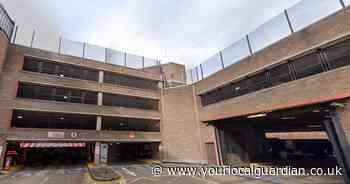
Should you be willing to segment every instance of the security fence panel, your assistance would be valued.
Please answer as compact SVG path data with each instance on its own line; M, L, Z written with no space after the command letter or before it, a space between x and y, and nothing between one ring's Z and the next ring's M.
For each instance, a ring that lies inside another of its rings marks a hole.
M136 69L141 69L143 66L142 62L143 58L142 56L135 55L127 53L126 56L126 63L127 67L133 68Z
M219 54L215 54L215 55L211 57L202 64L203 74L203 76L204 78L222 69L222 63Z
M82 57L83 56L83 52L84 44L80 42L70 40L62 38L61 40L60 53L62 54L74 56L78 57Z
M57 53L59 49L59 35L57 32L56 34L51 32L44 29L40 29L42 30L36 30L33 42L33 47L36 48L53 52L55 52Z
M14 28L15 25L14 24L13 20L11 20L11 19L4 7L0 4L0 26L1 30L3 30L10 41L12 36L12 35Z
M341 4L339 0L303 0L294 6L288 9L287 11L289 15L291 22L292 25L295 31L296 31L300 30L313 23L333 13L342 8Z
M157 65L158 62L156 61L158 60L147 58L145 56L144 61L144 66L145 68Z
M191 72L192 77L193 81L193 82L197 82L199 80L198 77L198 76L196 72L196 68L194 68L190 70Z
M191 84L195 81L193 81L192 70L186 70L185 74L186 76L185 75L186 83L187 84Z
M30 47L31 45L32 36L33 30L32 28L25 26L18 26L18 27L15 43L21 45Z
M344 0L345 4L345 5L349 6L350 4L350 0Z
M226 67L227 67L250 55L250 53L246 39L241 39L230 46L226 48L222 51L222 55L225 68Z
M249 37L253 52L256 52L286 37L291 34L291 30L288 23L285 13L280 14L261 26L251 33L250 32Z
M84 58L95 60L103 62L106 60L106 55L105 57L106 51L106 49L102 47L96 46L97 45L86 44L85 47L84 54Z
M107 49L106 52L106 62L112 64L116 65L125 66L125 53L110 49Z

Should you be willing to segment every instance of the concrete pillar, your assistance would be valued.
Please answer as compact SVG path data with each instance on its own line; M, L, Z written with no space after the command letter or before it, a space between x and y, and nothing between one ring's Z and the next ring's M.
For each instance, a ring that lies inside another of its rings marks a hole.
M345 181L345 183L350 183L350 147L346 137L346 135L340 121L339 114L335 111L334 111L330 113L330 115L332 120L328 120L324 121L324 123L329 139L332 144L332 146L336 155L337 161L340 166L342 169L343 177Z
M102 83L104 82L104 72L103 71L99 71L99 76L98 80L100 80L97 82Z
M5 159L5 155L7 146L6 141L6 137L4 136L0 136L0 170L2 170L4 165Z
M96 125L96 130L99 131L101 130L102 126L102 116L97 116Z
M348 100L343 103L343 107L335 107L336 109L337 114L338 112L338 118L339 116L340 123L343 128L348 141L350 144L350 100Z
M100 92L98 94L98 105L101 106L103 105L103 94L104 93Z
M95 144L95 148L94 161L95 164L100 164L100 142L96 142Z
M102 145L101 143L101 149L100 154L101 152L100 156L100 160L102 164L107 164L108 160L108 149L109 145L107 143L103 143Z

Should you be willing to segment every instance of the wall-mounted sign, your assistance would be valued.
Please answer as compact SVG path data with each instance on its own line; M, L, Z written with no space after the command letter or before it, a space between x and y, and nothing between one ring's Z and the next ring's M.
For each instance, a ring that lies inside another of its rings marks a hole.
M64 138L65 137L65 133L63 132L48 132L48 138Z
M136 137L135 133L134 132L130 132L128 135L128 138L132 139Z
M72 137L70 138L77 138L78 137L78 133L76 132L71 132L70 136Z

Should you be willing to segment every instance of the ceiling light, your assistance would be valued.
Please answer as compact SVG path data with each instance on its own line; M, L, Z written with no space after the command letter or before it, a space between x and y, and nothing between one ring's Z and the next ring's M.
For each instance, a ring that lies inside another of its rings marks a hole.
M266 113L261 113L263 114L258 114L247 116L247 118L256 118L268 116L267 115Z
M324 126L320 125L309 125L306 127L313 128L320 128Z
M60 120L64 120L65 118L64 117L60 117Z
M239 90L240 88L241 87L236 87L235 90Z
M24 117L22 116L17 116L18 119L22 119Z
M292 120L297 118L294 117L283 117L280 119L285 120Z
M64 77L64 75L63 74L59 74L60 77Z

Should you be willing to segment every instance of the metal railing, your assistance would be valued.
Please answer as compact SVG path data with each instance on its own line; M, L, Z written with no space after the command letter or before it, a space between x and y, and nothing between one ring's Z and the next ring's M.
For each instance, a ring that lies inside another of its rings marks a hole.
M25 46L58 53L60 54L78 57L84 58L115 65L123 66L135 69L142 69L153 66L160 65L160 60L158 60L128 53L106 48L91 44L82 42L75 41L59 37L55 39L48 40L46 35L41 38L36 30L32 31L30 36L27 31L20 31L20 27L16 25L16 33L13 39L12 43ZM27 35L23 34L27 32Z
M196 67L181 73L175 73L171 75L184 79L183 83L191 84L201 80L243 59L280 40L337 11L350 5L350 0L302 0L294 6L283 11L283 12L234 43L214 55ZM60 37L56 39L54 37L43 36L35 30L29 31L16 26L14 31L13 22L8 15L2 5L0 9L1 21L0 26L11 39L12 37L12 43L55 52L62 54L75 56L99 61L116 65L124 66L137 69L141 69L160 64L160 60L153 59L105 48L90 44L65 39Z
M15 22L11 19L5 8L0 4L0 27L1 31L3 31L7 37L10 42L14 31Z
M241 39L222 50L217 53L199 65L182 73L174 74L175 75L185 75L181 78L187 79L183 83L190 84L195 83L237 62L246 57L250 56L259 51L288 36L318 21L323 18L328 16L350 5L350 0L303 0L295 5L287 9L267 22L245 36Z

